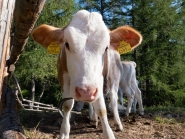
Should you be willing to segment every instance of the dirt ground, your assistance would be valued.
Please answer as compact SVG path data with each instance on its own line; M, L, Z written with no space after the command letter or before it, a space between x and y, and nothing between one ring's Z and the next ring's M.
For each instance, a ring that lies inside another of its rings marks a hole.
M145 112L144 116L135 115L131 115L128 117L123 116L125 115L120 114L121 119L124 129L123 131L117 131L114 126L112 113L108 111L108 117L110 126L113 130L116 139L185 139L185 110L182 111L175 112L167 111L169 112L159 111ZM23 128L28 139L55 139L59 137L59 133L60 125L62 121L62 118L59 113L45 112L33 112L23 111L20 113L20 117ZM73 114L71 121L71 126L70 139L102 139L102 131L101 124L100 122L98 128L95 128L88 118L88 112L85 111L80 114Z

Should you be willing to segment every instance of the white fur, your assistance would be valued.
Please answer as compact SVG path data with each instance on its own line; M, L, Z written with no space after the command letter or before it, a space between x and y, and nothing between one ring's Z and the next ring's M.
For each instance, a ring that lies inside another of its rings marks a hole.
M62 122L60 130L60 135L59 139L69 139L70 125L69 120L70 122L70 111L72 110L74 102L73 98L72 100L70 100L66 101L63 105L64 116ZM70 90L69 86L68 82L69 84L69 79L70 79L68 75L69 74L64 74L63 77L65 81L64 84L64 89L65 91L69 91ZM68 93L63 93L63 98L66 98L70 97Z
M134 112L136 112L136 104L138 100L139 108L139 114L142 115L144 114L144 110L143 108L141 92L139 88L138 87L138 82L136 78L136 70L135 72L136 63L132 61L123 61L122 64L123 69L122 74L123 72L120 83L120 87L123 89L125 94L126 94L128 101L128 102L126 113L127 117L131 111L131 108L134 100Z
M105 139L115 139L113 132L110 127L108 123L106 109L103 96L103 78L102 74L103 66L103 55L107 46L109 45L110 41L110 37L107 28L104 23L100 14L96 13L90 13L84 10L81 10L75 14L72 20L68 26L64 30L64 41L69 44L70 50L65 49L66 55L68 72L63 76L64 82L64 87L63 98L69 97L73 97L76 101L80 99L75 95L75 88L80 87L78 88L83 88L87 87L96 88L97 92L96 96L90 100L86 100L93 103L94 109L100 119L102 125L103 131L103 135ZM70 100L65 102L63 108L64 114L64 118L61 126L60 133L60 139L69 139L70 128L69 119L69 115L74 102ZM80 101L86 101L85 99Z
M104 55L105 49L108 45L110 41L109 33L104 23L100 17L102 17L97 13L90 13L86 11L81 11L76 14L71 22L68 26L64 31L64 33L65 41L69 43L70 49L70 51L66 50L68 71L70 78L70 96L74 98L76 100L78 100L75 95L75 87L80 87L89 86L93 87L98 88L98 92L96 96L95 100L100 97L100 93L102 93L102 92L100 84L104 81L100 79L100 76L102 76L103 63L102 58L103 53Z

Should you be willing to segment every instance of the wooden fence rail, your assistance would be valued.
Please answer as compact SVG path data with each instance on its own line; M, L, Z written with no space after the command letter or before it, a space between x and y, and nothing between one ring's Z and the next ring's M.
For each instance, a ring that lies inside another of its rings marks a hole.
M29 104L23 104L23 105L26 111L27 110L42 111L43 110L58 111L60 110L56 107L53 107L53 105L46 104L38 102L31 101L26 99L23 99L23 103L27 102Z

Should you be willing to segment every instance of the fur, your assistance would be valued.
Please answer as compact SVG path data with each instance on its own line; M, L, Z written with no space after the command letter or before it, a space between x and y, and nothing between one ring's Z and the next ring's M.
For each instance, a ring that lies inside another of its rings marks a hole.
M32 35L33 39L44 47L46 48L52 42L56 43L61 46L61 51L59 55L57 67L58 69L58 78L63 91L63 98L72 97L76 100L86 101L92 103L96 112L101 120L102 125L103 129L103 134L104 138L109 139L115 139L114 135L108 123L107 118L106 109L103 96L103 80L104 78L102 74L104 65L104 55L106 48L110 46L116 51L121 39L129 43L134 48L139 45L142 39L141 35L135 30L130 27L123 27L119 28L114 31L109 31L106 26L102 19L102 17L99 13L93 12L91 13L85 10L81 10L75 14L71 22L67 26L62 29L54 27L47 25L41 25L33 30ZM64 114L64 118L61 127L60 135L60 139L68 139L70 130L69 118L69 114L73 106L74 100L70 100L65 102L63 106Z

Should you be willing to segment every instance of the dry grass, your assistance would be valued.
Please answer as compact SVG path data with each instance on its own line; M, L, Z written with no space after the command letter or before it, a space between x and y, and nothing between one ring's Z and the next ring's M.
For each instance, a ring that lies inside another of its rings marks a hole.
M180 110L174 111L168 110L166 111L162 110L146 111L146 114L142 117L137 115L133 116L125 117L121 116L121 120L124 127L124 131L120 132L116 131L113 121L112 115L109 115L109 123L115 135L116 139L185 139L185 113L184 109ZM25 112L28 114L23 114L23 121L27 121L27 123L23 123L24 127L25 134L28 139L57 139L59 136L59 128L61 117L59 114L43 113L45 114L33 113L29 113ZM88 114L84 113L83 115L77 115L75 119L71 122L71 126L70 139L103 139L101 124L95 129L89 122L87 116ZM168 117L170 112L171 119Z
M49 134L38 131L40 130L33 129L29 129L31 130L24 129L25 134L27 138L28 139L54 139L52 134Z

